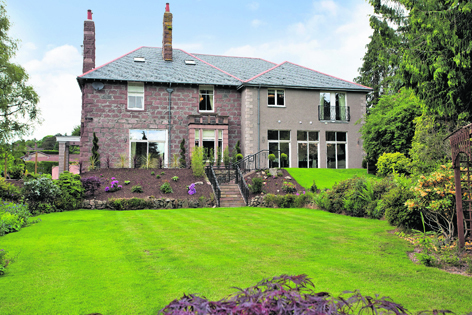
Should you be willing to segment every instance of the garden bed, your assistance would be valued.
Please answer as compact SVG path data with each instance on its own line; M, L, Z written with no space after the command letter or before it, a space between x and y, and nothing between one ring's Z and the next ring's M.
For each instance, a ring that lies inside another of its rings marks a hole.
M102 181L102 186L98 189L93 196L86 195L83 199L90 199L102 201L106 201L110 198L133 198L131 197L143 198L152 196L156 198L170 198L184 200L197 200L203 196L209 199L213 192L210 183L203 177L195 177L190 169L144 169L114 168L112 169L102 169L91 171L81 174L82 179L87 177L96 176ZM110 186L113 177L116 179L122 187L120 190L113 192L106 192L105 188ZM166 194L160 191L160 186L166 182L170 183L173 192ZM188 194L188 186L193 183L196 183L196 193L192 195ZM141 185L143 193L135 193L131 191L134 185ZM177 181L172 180L174 176L178 177ZM129 181L129 185L125 185L125 181Z
M282 186L284 182L288 182L294 184L296 191L297 192L301 193L306 190L284 169L278 169L277 172L283 175L275 177L271 175L268 176L265 171L258 171L251 174L246 177L245 178L247 185L252 184L252 178L257 177L261 177L263 180L262 193L250 193L249 197L253 198L257 196L269 194L279 195L283 195L288 194L282 190Z

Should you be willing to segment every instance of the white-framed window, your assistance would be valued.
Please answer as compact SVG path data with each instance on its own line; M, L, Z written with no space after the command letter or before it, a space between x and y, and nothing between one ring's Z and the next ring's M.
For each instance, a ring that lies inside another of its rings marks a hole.
M223 130L207 129L195 129L195 146L202 146L208 155L213 152L215 162L217 159L218 149L221 153L221 158L223 155ZM202 137L200 141L200 131L202 135Z
M326 141L327 149L326 147L327 157L327 168L343 169L347 168L347 132L326 131Z
M285 96L284 98L285 91L282 89L268 89L268 106L274 106L281 107L285 107Z
M200 86L199 89L199 111L202 112L214 112L214 87L212 86Z
M297 131L297 138L298 160L298 168L319 168L319 131Z
M274 162L272 163L272 167L290 167L290 130L268 130L268 138L269 154L275 154L276 158ZM283 161L281 159L281 154L283 153L287 155L287 160Z
M126 107L130 110L144 110L144 83L142 82L128 82L128 107Z
M347 106L346 97L346 93L342 92L321 92L320 95L319 120L332 121L349 121L350 119L349 107Z
M164 166L166 165L167 147L168 149L167 143L168 139L167 130L163 129L130 129L129 132L130 157L129 159L131 168L137 167L139 168L142 164L146 162L146 159L152 159L152 165L157 166L160 157Z

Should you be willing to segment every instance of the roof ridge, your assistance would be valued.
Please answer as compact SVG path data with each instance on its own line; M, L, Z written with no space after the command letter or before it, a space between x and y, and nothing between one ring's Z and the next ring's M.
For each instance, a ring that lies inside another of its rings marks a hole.
M109 64L128 55L142 48L143 48L148 46L141 46L123 55L108 62L100 66L94 68L78 76L79 78L84 76L85 75L90 73Z
M359 84L358 83L347 80L331 75L315 70L304 66L293 63L293 62L286 61L284 62L289 63L296 66L307 69L308 70L316 72L320 74L328 76L339 80L353 84L360 86L364 88L372 89L373 88L369 87Z
M208 65L214 68L227 75L231 76L231 77L236 79L241 82L245 82L243 80L221 69L206 61L205 61L191 53L189 53L185 51L182 49L174 48L177 50L179 50L191 56Z
M257 78L258 77L263 75L264 74L269 72L278 67L287 62L288 61L285 61L279 64L277 64L273 67L260 73L253 77L245 81L242 82L247 83L248 83L248 82Z
M211 56L222 57L235 58L239 58L254 59L261 60L276 65L276 63L262 58L254 57L235 56L223 55L210 54L198 53L192 53L193 55L197 54L200 55Z

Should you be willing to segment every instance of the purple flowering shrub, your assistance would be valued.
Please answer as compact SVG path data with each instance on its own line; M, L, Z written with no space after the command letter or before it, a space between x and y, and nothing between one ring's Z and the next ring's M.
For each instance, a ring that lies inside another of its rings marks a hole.
M94 196L95 192L96 191L100 188L101 184L102 184L100 179L96 176L90 176L92 177L81 178L82 185L84 188L84 193L87 194Z
M394 302L388 297L378 297L363 296L357 291L351 292L347 291L343 293L350 296L333 297L327 292L315 292L315 287L311 280L305 275L292 276L283 275L269 280L263 280L254 286L244 289L237 288L238 292L226 298L216 301L209 301L204 297L200 297L193 294L185 295L180 300L175 300L160 310L158 314L249 314L253 315L264 314L275 314L279 315L292 314L334 315L343 314L411 314L401 305ZM431 312L422 312L422 314L445 314L451 311L440 311L436 310Z
M190 195L194 195L196 193L195 184L196 183L192 183L192 184L188 186L188 194Z
M119 190L122 189L122 185L119 185L119 181L114 177L112 177L111 180L110 185L105 188L105 192L114 192Z

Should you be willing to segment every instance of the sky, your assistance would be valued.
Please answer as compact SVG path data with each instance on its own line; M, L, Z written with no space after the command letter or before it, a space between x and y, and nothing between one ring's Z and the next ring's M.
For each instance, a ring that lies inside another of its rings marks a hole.
M270 0L180 0L176 1L146 0L123 1L95 0L5 0L7 13L12 24L9 35L21 41L14 62L24 67L29 75L29 83L41 97L39 105L43 122L26 139L40 139L47 135L71 133L74 127L80 124L81 94L76 78L81 74L82 66L83 23L87 16L87 10L92 9L96 32L96 63L97 67L142 46L161 47L162 39L162 21L166 2L170 2L170 11L173 15L173 47L196 53L262 58L277 63L289 61L328 74L351 81L357 76L372 31L369 25L369 14L373 13L372 7L364 0L302 0L292 1Z

